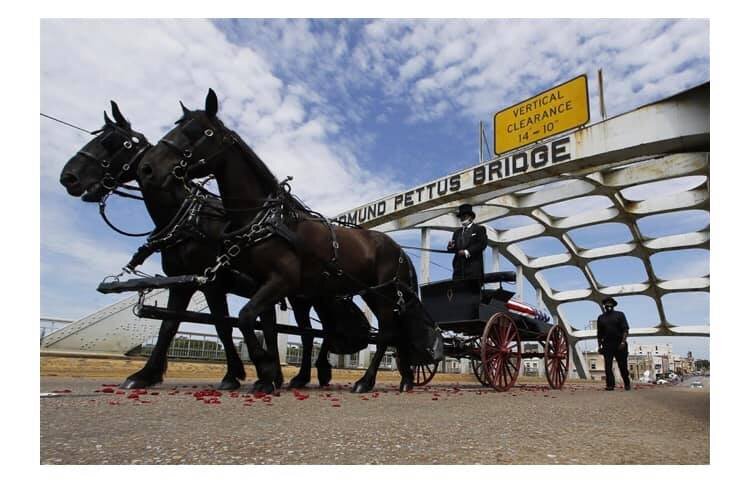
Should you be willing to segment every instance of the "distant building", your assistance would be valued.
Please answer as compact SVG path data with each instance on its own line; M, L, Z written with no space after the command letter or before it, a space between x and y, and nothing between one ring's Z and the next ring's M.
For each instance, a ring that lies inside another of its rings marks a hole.
M672 373L683 375L695 370L694 361L691 351L686 358L673 354L672 344L631 344L628 359L628 369L631 380L654 380L659 377ZM595 379L605 380L604 363L604 357L594 350L583 353L590 375ZM613 370L617 382L622 382L618 370L615 366Z

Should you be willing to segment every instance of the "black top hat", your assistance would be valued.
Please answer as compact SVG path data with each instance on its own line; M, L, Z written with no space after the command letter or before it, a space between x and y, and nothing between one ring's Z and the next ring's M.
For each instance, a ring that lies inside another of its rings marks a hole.
M476 217L476 214L473 212L472 207L470 204L461 204L458 209L457 216L460 218L462 215L467 214L474 218Z
M604 306L608 305L606 304L611 304L613 307L618 305L617 301L613 298L611 297L607 297L603 299L602 304Z

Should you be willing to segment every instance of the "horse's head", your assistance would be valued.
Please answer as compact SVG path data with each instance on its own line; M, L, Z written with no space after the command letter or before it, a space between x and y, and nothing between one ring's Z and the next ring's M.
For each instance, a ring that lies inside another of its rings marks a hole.
M97 202L119 186L135 179L136 164L150 146L144 135L134 130L121 113L116 103L111 101L112 111L115 121L111 120L105 111L104 115L105 125L94 133L95 137L77 152L65 165L60 176L60 182L72 196L80 197L86 202Z
M204 110L189 110L180 102L183 114L181 118L175 122L176 126L170 131L153 147L145 155L138 168L139 180L143 188L168 189L172 182L204 177L213 174L224 160L224 153L233 142L233 135L217 117L218 107L218 99L213 90L209 89Z

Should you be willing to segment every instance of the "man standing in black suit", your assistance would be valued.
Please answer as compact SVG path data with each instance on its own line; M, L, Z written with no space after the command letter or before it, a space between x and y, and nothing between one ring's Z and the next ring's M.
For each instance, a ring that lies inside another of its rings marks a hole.
M487 238L486 229L480 225L472 223L476 216L470 204L464 204L459 207L457 215L461 221L462 227L455 231L447 249L455 253L453 260L453 279L468 279L472 278L481 280L484 276L483 259L483 252L487 245Z
M612 369L613 365L613 358L617 360L619 370L624 383L625 390L630 390L630 381L627 362L628 356L628 346L626 341L629 329L628 323L624 313L613 310L617 303L612 297L607 297L601 302L606 311L597 318L597 338L599 346L599 353L604 356L606 381L606 390L610 391L614 389L615 381Z

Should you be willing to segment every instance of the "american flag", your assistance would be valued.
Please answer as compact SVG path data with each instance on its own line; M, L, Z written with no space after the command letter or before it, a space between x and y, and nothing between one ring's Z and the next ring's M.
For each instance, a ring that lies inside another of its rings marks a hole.
M506 303L508 308L508 309L520 314L542 321L547 322L550 320L550 316L541 310L535 308L527 304L518 302L516 301L510 300Z

